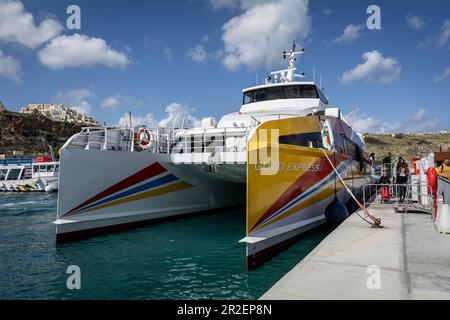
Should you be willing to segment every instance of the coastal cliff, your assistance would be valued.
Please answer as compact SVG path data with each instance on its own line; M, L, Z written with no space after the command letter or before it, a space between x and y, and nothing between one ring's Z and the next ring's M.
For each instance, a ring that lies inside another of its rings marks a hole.
M81 130L81 126L76 124L57 122L49 119L39 114L22 114L8 111L4 111L0 113L0 154L10 154L14 151L23 151L25 155L33 155L48 152L48 148L42 143L42 137L44 137L56 152L69 137Z

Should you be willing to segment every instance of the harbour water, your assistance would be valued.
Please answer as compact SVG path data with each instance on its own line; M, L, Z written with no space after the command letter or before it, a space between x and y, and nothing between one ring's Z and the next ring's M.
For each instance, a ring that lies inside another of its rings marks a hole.
M57 194L0 194L0 299L257 299L292 268L318 244L331 231L325 227L309 235L255 271L247 271L245 265L245 246L237 242L245 235L245 208L237 209L196 216L64 245L55 245L54 225L50 223L55 219ZM69 265L78 265L81 270L81 290L68 290L66 284L67 277L66 270Z

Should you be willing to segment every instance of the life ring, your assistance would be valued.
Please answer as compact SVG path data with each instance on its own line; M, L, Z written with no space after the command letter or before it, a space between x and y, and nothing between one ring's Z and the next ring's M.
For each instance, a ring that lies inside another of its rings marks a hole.
M143 148L148 148L150 144L152 141L152 136L151 131L145 128L141 128L136 134L136 140L139 141L139 145Z

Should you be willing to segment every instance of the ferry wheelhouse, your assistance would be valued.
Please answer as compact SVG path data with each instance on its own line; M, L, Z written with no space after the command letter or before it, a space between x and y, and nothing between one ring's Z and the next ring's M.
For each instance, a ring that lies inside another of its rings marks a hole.
M363 184L371 178L364 175L362 169L362 153L365 147L362 137L354 131L342 116L339 108L332 107L323 91L313 82L295 81L303 74L296 74L296 59L304 50L297 52L294 44L292 50L283 56L289 60L288 69L272 72L263 85L244 89L242 106L238 112L225 115L218 121L213 118L204 118L200 127L187 128L183 121L168 128L110 128L86 128L69 139L61 150L61 168L56 226L57 241L64 242L173 217L216 209L241 205L245 205L247 219L246 234L242 241L247 247L248 268L253 268L278 245L325 222L325 209L336 201L349 205L350 198L335 173L335 168L357 195Z

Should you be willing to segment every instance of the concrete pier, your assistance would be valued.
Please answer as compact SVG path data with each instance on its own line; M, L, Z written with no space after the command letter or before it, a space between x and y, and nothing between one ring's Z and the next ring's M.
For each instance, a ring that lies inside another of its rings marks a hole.
M373 229L354 214L341 225L292 270L260 298L264 299L300 299L400 299L404 300L417 299L450 299L450 235L438 234L429 215L414 213L395 213L393 209L386 209L370 207L370 212L382 220L383 229ZM380 288L376 290L376 283L378 273Z

